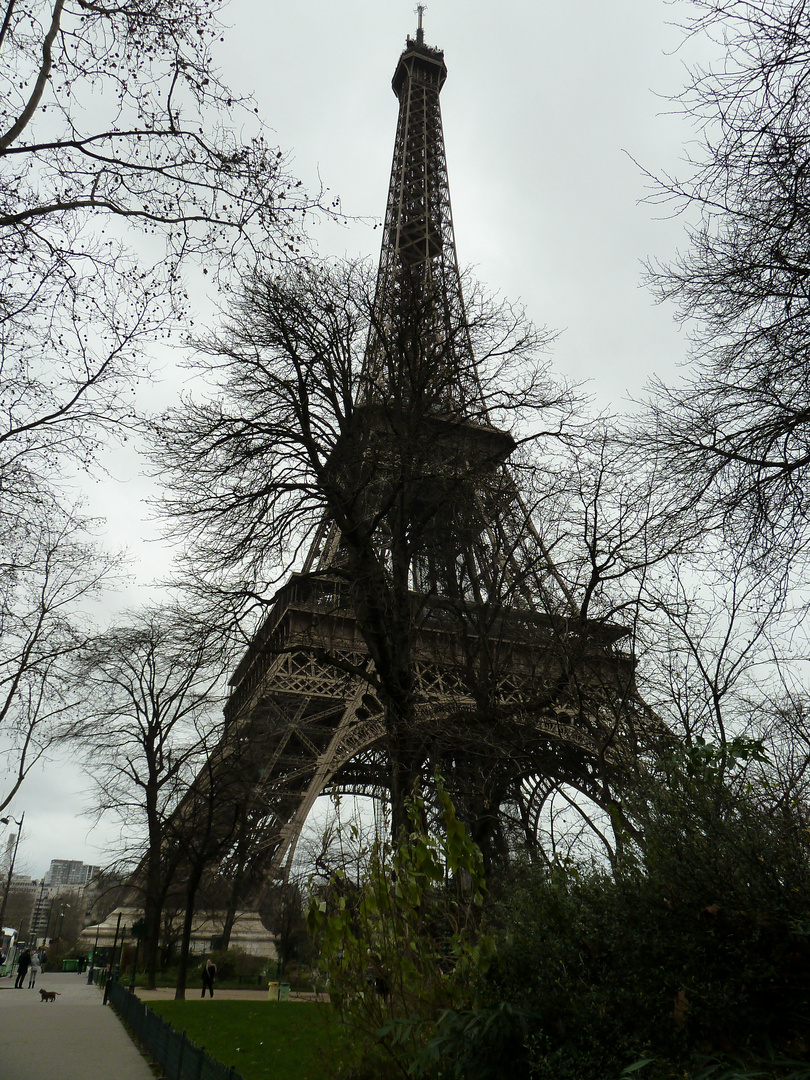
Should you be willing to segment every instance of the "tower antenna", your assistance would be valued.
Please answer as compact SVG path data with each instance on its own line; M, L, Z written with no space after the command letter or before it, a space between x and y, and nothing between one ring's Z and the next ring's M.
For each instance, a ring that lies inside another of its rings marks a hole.
M426 4L417 4L415 10L418 15L418 23L416 39L417 44L424 45L423 14L426 9Z

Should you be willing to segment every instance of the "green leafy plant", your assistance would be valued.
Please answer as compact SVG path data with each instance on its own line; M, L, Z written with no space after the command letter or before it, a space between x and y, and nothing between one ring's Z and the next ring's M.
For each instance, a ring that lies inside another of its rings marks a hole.
M480 982L492 958L493 940L480 923L485 889L482 854L458 819L448 794L437 779L436 802L442 819L438 829L426 827L427 807L422 799L412 798L407 805L411 831L395 845L379 841L372 850L365 880L356 888L341 871L334 876L325 895L312 898L307 925L320 946L321 964L333 1005L338 1008L358 1047L354 1076L413 1075L413 1060L435 1035L440 1017L449 1011L469 1010L475 1001Z
M643 1058L630 1065L622 1071L621 1078L632 1076L643 1076L643 1080L810 1080L810 1064L805 1060L776 1054L772 1051L768 1056L750 1055L746 1058L730 1055L708 1058L696 1064L691 1071L675 1070L672 1065L652 1058Z

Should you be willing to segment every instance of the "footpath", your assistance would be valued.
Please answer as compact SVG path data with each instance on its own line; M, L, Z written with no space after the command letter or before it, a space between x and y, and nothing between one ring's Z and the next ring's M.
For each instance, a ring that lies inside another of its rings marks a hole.
M128 1035L111 1006L102 1006L103 994L96 986L87 986L86 975L46 972L38 975L35 989L22 988L14 990L14 976L0 978L0 1080L154 1080L154 1074ZM40 988L59 993L54 1003L41 1002Z

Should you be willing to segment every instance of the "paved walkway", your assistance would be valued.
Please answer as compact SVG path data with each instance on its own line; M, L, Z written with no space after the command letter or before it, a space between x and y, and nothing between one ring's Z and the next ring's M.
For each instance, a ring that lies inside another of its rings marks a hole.
M102 993L94 986L87 986L86 975L47 972L38 976L36 989L14 989L13 977L0 978L0 1079L5 1080L154 1080L154 1075L111 1008L102 1006ZM39 987L60 993L53 1004L41 1002Z
M214 1000L268 1001L270 997L268 990L243 988L237 989L221 989L215 986L214 993ZM138 997L145 1002L173 1000L175 996L175 989L162 987L154 990L148 990L142 987L136 987L135 992ZM294 1001L328 1001L327 995L323 994L318 995L307 992L291 992L289 1000ZM186 1000L201 999L201 989L199 985L192 984L186 987ZM2 1072L0 1072L0 1080L2 1080ZM211 1000L206 996L206 1001Z

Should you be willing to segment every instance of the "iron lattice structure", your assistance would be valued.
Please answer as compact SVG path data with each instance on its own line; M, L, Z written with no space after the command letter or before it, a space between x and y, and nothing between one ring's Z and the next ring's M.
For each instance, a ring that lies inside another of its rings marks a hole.
M422 313L425 337L443 341L465 323L464 304L454 236L439 96L447 75L443 52L424 46L421 27L414 42L410 38L391 83L400 103L375 300L378 328L384 327L392 312L405 309L427 295L432 301ZM452 371L448 372L448 386L468 416L480 400L469 338L455 334ZM366 358L366 393L372 398L387 398L380 330L372 328Z
M623 627L582 621L521 500L507 464L515 441L489 422L470 341L455 245L439 98L447 73L442 51L425 46L421 27L399 59L392 85L400 106L372 321L355 410L357 428L382 461L402 463L395 421L416 411L414 386L402 387L403 370L420 370L420 418L407 431L408 448L421 447L419 493L410 503L410 513L426 523L414 548L407 594L387 636L400 636L408 667L384 674L385 633L374 629L373 599L363 594L346 540L332 518L322 522L303 569L282 588L232 678L223 756L235 734L251 744L255 773L250 817L263 839L250 856L267 874L289 865L300 831L317 798L329 789L387 798L401 778L428 777L438 768L477 838L492 850L507 843L504 822L512 820L531 840L543 802L555 785L566 782L599 802L605 799L606 781L634 761L645 728L635 689L633 655L622 647ZM393 485L391 463L369 485L370 514ZM334 468L344 474L356 466L337 448ZM396 679L408 682L396 712L392 704Z

